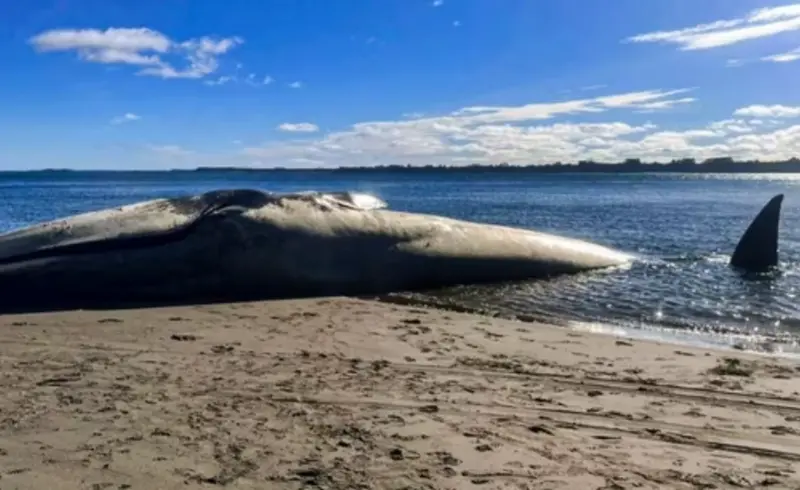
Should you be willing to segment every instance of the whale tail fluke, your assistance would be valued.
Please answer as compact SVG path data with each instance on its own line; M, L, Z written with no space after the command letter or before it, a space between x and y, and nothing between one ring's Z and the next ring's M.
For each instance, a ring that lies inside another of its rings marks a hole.
M784 195L780 194L773 197L761 210L751 223L736 246L730 261L730 265L751 272L764 272L778 265L778 238L781 207Z

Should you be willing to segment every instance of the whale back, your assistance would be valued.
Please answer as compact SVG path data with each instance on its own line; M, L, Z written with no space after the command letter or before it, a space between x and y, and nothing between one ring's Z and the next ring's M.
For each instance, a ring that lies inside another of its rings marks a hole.
M310 191L290 194L276 194L248 189L234 189L207 192L200 195L151 200L110 209L97 210L34 225L0 234L0 263L58 253L67 250L88 250L86 246L90 244L115 243L157 243L156 238L177 239L185 235L201 220L219 211L232 210L242 211L272 207L284 207L299 204L318 210L348 209L353 210L381 209L387 204L379 199L365 194L346 192L323 193ZM146 242L142 239L152 239Z

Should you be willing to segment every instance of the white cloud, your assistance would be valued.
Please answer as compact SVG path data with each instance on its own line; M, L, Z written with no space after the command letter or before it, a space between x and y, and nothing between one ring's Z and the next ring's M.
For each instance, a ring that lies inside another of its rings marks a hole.
M708 125L709 129L721 136L735 134L749 133L754 131L757 124L761 122L757 120L728 119L716 121Z
M796 48L796 49L780 53L763 56L759 58L743 59L731 59L727 60L726 65L729 67L740 67L750 63L759 62L784 63L788 63L800 60L800 48Z
M325 162L321 160L312 159L308 158L294 158L289 161L289 164L293 167L301 167L316 168L324 166Z
M434 7L438 7L442 5L443 5L444 1L442 0L435 0L432 2L432 6Z
M303 83L299 81L295 81L288 84L289 87L294 89L298 89L302 87L303 85Z
M585 91L592 91L602 89L607 87L607 85L603 84L593 84L595 85L591 85L580 87L580 89L578 90Z
M204 81L203 83L210 86L218 86L227 84L235 81L237 79L233 76L220 76L219 78Z
M253 73L249 73L243 80L245 84L249 85L250 86L257 87L263 85L261 80L257 79L255 74Z
M163 157L174 158L184 158L196 155L196 152L191 150L186 149L178 145L147 145L147 149Z
M243 77L236 75L226 75L220 76L214 79L206 80L203 83L209 86L219 86L229 84L243 83L252 87L258 87L271 84L274 80L270 76L266 76L262 79L258 77L255 73L250 73Z
M283 123L276 128L281 131L288 132L295 132L310 133L319 131L318 126L312 123Z
M734 115L738 116L762 118L787 118L800 117L800 107L794 107L779 105L773 105L769 106L763 105L753 105L737 109L734 113Z
M219 39L206 36L178 42L157 31L146 28L109 28L104 31L97 29L59 29L47 31L32 37L29 41L38 52L75 51L83 61L106 64L124 64L141 67L137 75L158 77L168 79L198 79L203 78L217 71L219 67L219 58L244 41L239 36ZM182 60L182 66L178 68L168 56Z
M637 112L652 112L671 109L678 105L690 104L696 101L696 98L688 97L683 98L658 101L654 102L639 104L640 110Z
M604 106L620 108L625 107L644 108L642 109L652 108L654 104L666 104L661 108L665 108L680 103L686 103L687 99L670 99L662 100L667 97L684 93L692 89L679 89L668 91L647 91L635 92L611 96L604 96L593 99ZM692 98L689 102L694 101Z
M751 11L743 17L702 24L676 30L651 32L637 35L627 38L627 42L678 44L681 50L699 50L716 48L755 39L767 37L800 29L800 3L781 6L756 9Z
M140 116L133 113L126 113L121 116L114 117L111 121L111 123L116 125L140 120L141 118Z
M456 20L451 24L455 27L457 27L461 26L461 21L457 20Z
M467 107L453 113L452 116L458 117L458 121L475 124L480 123L506 123L548 119L560 115L603 112L609 109L629 108L634 109L645 109L652 108L654 103L661 103L665 109L686 99L672 99L671 96L687 92L691 89L679 89L670 91L654 90L627 93L584 99L545 103L537 103L514 107ZM446 117L433 119L441 121L450 120Z
M164 53L168 51L174 42L159 32L146 28L110 28L104 31L94 29L74 30L68 29L47 31L32 38L31 42L37 48L42 51L93 50L112 50L128 52L154 51L158 53Z
M785 63L800 60L800 48L798 48L787 52L766 56L761 58L762 61L765 61L779 63Z

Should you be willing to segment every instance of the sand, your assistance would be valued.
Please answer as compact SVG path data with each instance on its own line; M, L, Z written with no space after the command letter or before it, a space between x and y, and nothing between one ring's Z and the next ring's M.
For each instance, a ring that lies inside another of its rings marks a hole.
M0 489L206 489L210 488L457 489L800 488L800 367L786 360L590 334L537 324L343 298L116 311L89 311L0 316Z

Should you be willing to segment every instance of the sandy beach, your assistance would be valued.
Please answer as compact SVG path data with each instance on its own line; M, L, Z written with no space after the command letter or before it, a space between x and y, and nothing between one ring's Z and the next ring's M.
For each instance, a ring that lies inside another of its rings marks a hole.
M113 311L87 311L1 316L0 321L0 361L3 371L0 404L0 485L1 489L312 488L339 489L457 489L800 488L800 367L789 361L737 352L714 351L571 331L538 324L344 298Z

